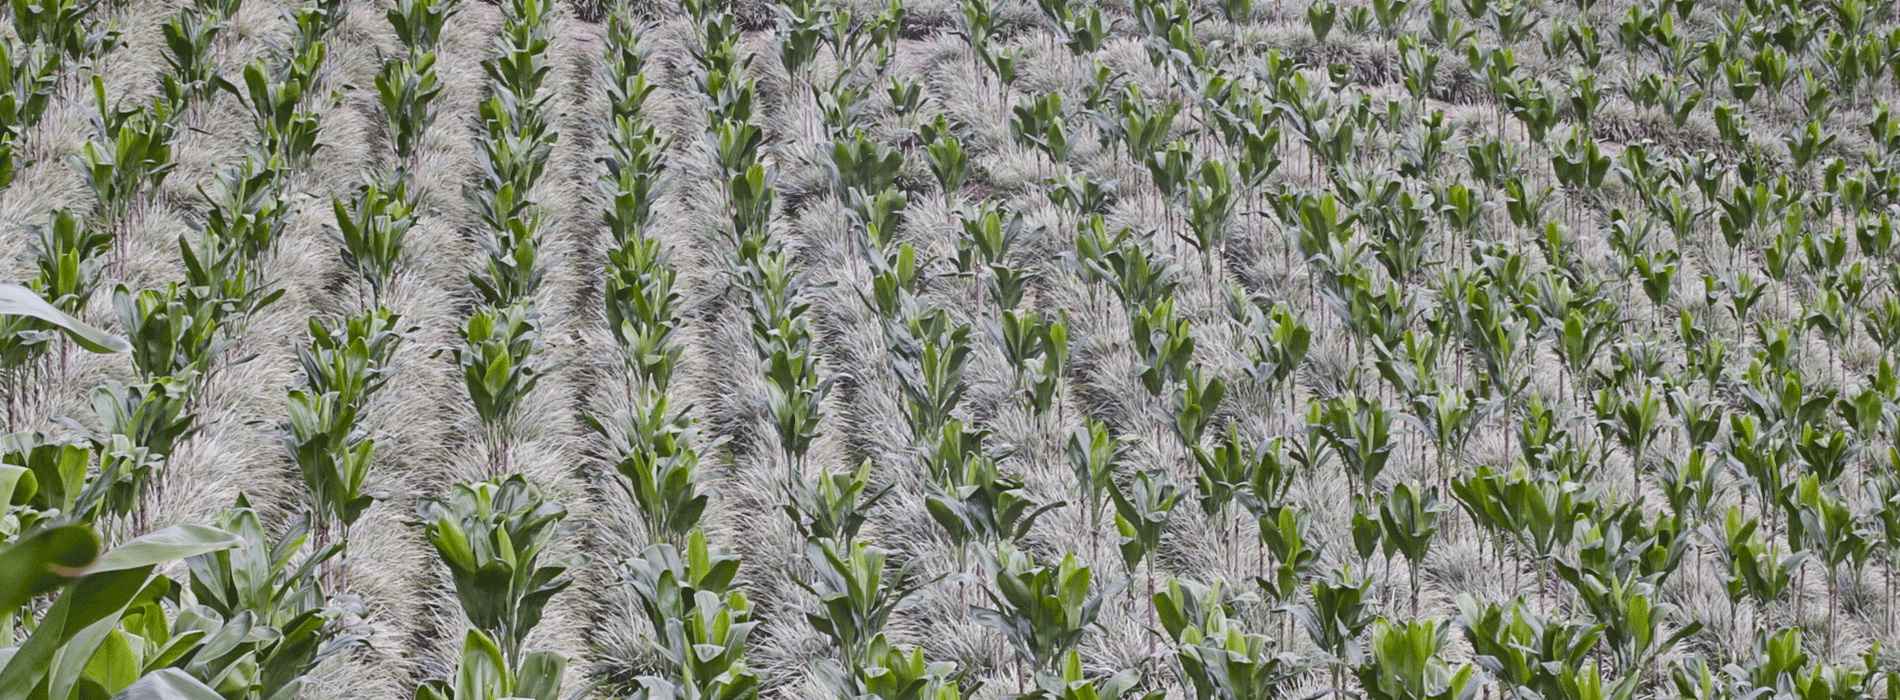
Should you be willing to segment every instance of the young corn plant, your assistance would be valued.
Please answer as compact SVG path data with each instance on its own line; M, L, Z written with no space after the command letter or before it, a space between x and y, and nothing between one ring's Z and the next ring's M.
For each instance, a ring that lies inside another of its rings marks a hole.
M949 486L932 481L927 484L926 508L933 520L944 529L961 554L965 545L972 543L1014 542L1022 539L1044 513L1067 504L1061 501L1042 504L1032 499L1020 478L1000 474L994 456L973 454L959 457L961 468ZM961 425L946 426L946 433L961 430Z
M173 623L172 644L183 642L194 628L210 628L205 649L199 651L187 670L210 660L220 648L209 640L250 632L248 661L255 666L250 691L240 697L262 700L287 692L293 695L314 682L309 674L325 659L364 643L364 626L348 621L365 613L360 601L353 596L336 594L321 584L318 569L342 551L343 542L314 546L301 557L297 556L312 531L308 517L297 518L275 539L267 535L255 512L241 496L235 507L221 513L215 526L238 537L242 544L232 549L200 554L186 560L190 575L189 589L196 604L183 607Z
M412 52L431 52L439 42L444 26L463 8L458 0L397 0L386 13L386 19L399 41Z
M1154 554L1158 551L1170 515L1181 496L1180 488L1168 481L1164 474L1144 471L1136 474L1130 481L1127 494L1119 488L1110 489L1110 494L1115 505L1117 529L1121 536L1119 547L1125 565L1131 575L1146 559L1153 579Z
M620 484L637 508L652 540L678 543L696 527L712 493L706 485L711 476L699 463L698 431L689 409L671 410L665 396L656 394L647 398L645 406L636 411L620 410L604 421L593 416L586 416L587 423L614 447L614 468L624 479Z
M1360 667L1364 664L1365 648L1360 639L1365 630L1376 621L1367 593L1371 586L1371 577L1354 578L1348 570L1336 569L1309 585L1310 602L1294 605L1291 610L1321 654L1321 658L1330 668L1334 688L1343 688L1347 669Z
M522 648L526 636L539 623L548 601L573 583L572 573L586 561L579 553L544 565L539 560L549 547L576 531L580 524L563 522L568 512L563 506L546 498L541 489L518 474L503 479L455 485L446 498L421 500L416 510L427 537L449 570L457 597L473 628L491 637L500 648L507 667L518 673L534 660Z
M901 382L912 435L922 440L939 434L951 419L951 414L961 402L965 389L964 375L974 349L968 340L972 329L966 324L953 325L948 311L937 309L929 313L910 317L903 325L887 324L887 336L898 361L892 364Z
M465 636L455 673L447 679L430 679L417 686L414 700L484 700L492 698L519 698L525 700L558 700L568 658L557 652L543 651L531 653L517 663L511 663L502 648L491 635L481 629L470 629Z
M279 191L288 172L281 158L253 154L234 166L220 171L212 178L209 188L200 188L200 192L211 205L202 222L196 226L206 238L223 242L225 246L234 246L246 260L255 261L274 248L286 225L289 212Z
M1213 423L1219 407L1226 393L1226 383L1217 375L1206 371L1199 365L1193 365L1183 378L1180 389L1173 397L1174 420L1171 427L1184 450L1191 452L1201 444L1201 439L1207 428Z
M794 582L818 599L815 608L800 608L807 622L838 649L843 672L853 674L863 673L874 660L874 647L891 615L928 582L910 575L916 559L886 573L887 550L860 542L845 542L813 539L807 541L805 557L813 572L812 583Z
M64 314L83 312L100 283L100 257L111 247L113 240L109 233L86 226L70 210L60 209L52 213L47 224L30 226L27 230L34 240L28 245L39 274L30 285L37 294Z
M629 562L621 574L621 582L633 589L655 633L665 631L669 620L686 619L699 600L698 593L708 592L720 597L732 592L740 563L740 557L708 546L703 529L694 529L686 538L683 547L662 543L651 545Z
M1334 454L1340 457L1354 481L1357 493L1372 493L1376 491L1375 482L1384 470L1394 448L1392 428L1397 414L1376 399L1364 399L1349 395L1312 403L1307 419L1307 429L1321 438Z
M282 441L303 477L312 512L319 518L317 545L347 542L349 529L373 503L387 495L367 488L367 484L377 445L358 424L359 408L337 392L311 393L293 390L289 395L289 419L282 426ZM336 526L337 538L331 541L329 534L332 523Z
M368 283L373 297L379 299L394 277L409 261L405 246L407 234L416 224L420 216L420 191L414 189L413 179L406 171L394 170L378 182L359 184L350 200L332 199L333 225L325 229L339 243L344 264Z
M89 523L96 522L110 482L92 475L94 451L89 443L54 439L39 433L23 432L0 437L0 493L8 494L11 506L0 520L0 542L11 542L62 521ZM9 617L0 615L0 626L8 625ZM0 639L11 639L10 633L0 632Z
M1357 674L1366 695L1370 700L1468 700L1477 696L1482 684L1474 679L1476 667L1470 664L1461 664L1454 669L1441 655L1451 626L1428 620L1394 624L1381 619L1372 630L1370 646L1371 662L1358 666Z
M723 597L711 591L700 590L695 595L695 602L684 616L667 620L656 646L671 667L670 676L643 676L635 680L641 686L634 691L629 700L751 700L760 696L759 680L745 664L746 643L757 622L751 619L751 605L742 592L732 592Z
M964 674L957 671L955 662L927 661L921 648L912 647L908 653L891 645L882 634L871 639L865 668L854 674L848 674L834 664L826 664L818 669L819 677L826 687L840 697L867 700L965 700L975 694L982 683L966 688L959 687Z
M468 319L463 328L464 346L449 348L462 372L465 387L476 410L477 416L494 442L496 460L503 460L516 409L523 397L532 390L549 369L538 366L535 358L541 351L539 344L538 314L527 304L516 304L503 309L479 311Z
M1420 586L1419 571L1439 526L1439 515L1449 509L1439 501L1437 489L1431 487L1419 488L1407 483L1395 484L1379 508L1379 524L1385 557L1389 560L1396 551L1407 559L1413 615L1417 614L1418 598Z
M665 390L684 346L673 339L681 325L680 308L685 298L674 290L676 272L670 261L671 251L652 239L635 239L608 254L605 300L607 326L621 347L629 369L659 391Z
M414 163L423 138L436 119L437 111L432 105L443 89L435 69L436 54L428 51L413 52L408 58L384 62L375 79L379 108L393 153L401 162Z
M801 535L808 539L820 539L841 542L852 542L871 513L895 488L894 484L872 491L870 485L873 463L867 459L857 470L824 471L815 479L806 479L802 474L794 473L791 483L787 485L787 503L783 508Z
M1310 512L1289 506L1270 509L1259 516L1259 535L1265 553L1272 553L1275 563L1270 576L1257 576L1255 581L1274 600L1288 605L1296 600L1307 576L1320 557L1320 547L1323 543L1315 540L1310 528Z
M1134 441L1127 436L1111 436L1108 425L1090 416L1084 426L1072 428L1065 443L1065 455L1075 478L1077 501L1086 507L1089 518L1091 538L1091 555L1097 549L1105 511L1110 501L1107 494L1116 488L1114 482L1116 472L1122 468Z
M273 70L265 59L256 60L244 66L240 84L221 77L216 79L220 88L231 93L251 111L261 133L265 151L292 164L305 164L317 149L322 126L317 116L301 107L306 95L317 88L318 71L326 50L323 43L317 43L312 49L295 56Z
M547 226L540 209L530 208L526 215L509 219L491 231L492 236L478 237L476 241L486 254L485 271L469 275L469 280L486 303L497 308L532 300L555 261L542 260L541 251Z
M1155 594L1153 600L1161 615L1162 624L1174 642L1172 657L1178 674L1197 700L1266 700L1282 697L1292 683L1304 670L1300 657L1289 652L1274 652L1280 643L1268 635L1247 631L1238 620L1229 617L1226 602L1243 603L1244 599L1225 601L1218 585L1208 587L1178 580L1170 581L1168 590Z
M353 316L336 319L312 317L308 325L309 345L297 347L298 359L308 390L313 393L333 392L343 397L349 405L365 407L398 368L392 361L394 351L420 327L404 325L400 316L382 307Z
M1503 693L1513 698L1565 698L1571 700L1595 700L1592 696L1578 694L1578 679L1596 672L1589 658L1603 635L1604 625L1584 622L1567 622L1527 610L1521 601L1513 599L1508 605L1481 602L1468 596L1461 596L1458 601L1460 611L1458 622L1473 650L1475 662L1497 680ZM1626 698L1637 689L1636 676L1629 676L1613 686L1612 698Z
M1071 651L1062 659L1060 671L1055 673L1037 673L1035 678L1036 688L1026 693L1012 696L1024 700L1162 700L1166 695L1165 691L1156 690L1143 692L1135 689L1141 680L1141 672L1132 668L1124 670L1104 679L1090 680L1084 672L1079 652Z
M155 192L176 166L171 145L177 131L166 107L159 103L124 111L107 106L103 82L95 79L94 91L101 116L99 138L83 145L80 154L70 157L72 165L98 201L104 220L116 227L123 221L141 194Z
M1039 671L1056 672L1064 659L1096 625L1103 603L1126 582L1118 579L1104 588L1094 587L1089 567L1080 565L1072 555L1065 555L1061 561L1052 565L1038 565L1029 554L1004 544L998 552L993 567L996 590L986 590L995 608L973 608L972 613L977 622L1002 634L1029 666Z

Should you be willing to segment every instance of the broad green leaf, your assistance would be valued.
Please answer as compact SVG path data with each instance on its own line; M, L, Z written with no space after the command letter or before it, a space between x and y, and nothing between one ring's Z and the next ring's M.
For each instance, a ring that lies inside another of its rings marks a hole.
M97 556L99 545L96 535L86 526L72 525L45 530L0 549L0 614L10 614L33 597L52 591L75 576Z
M222 530L202 525L186 524L174 526L142 536L112 549L86 569L87 575L150 566L169 561L235 548L243 542L238 537Z
M561 686L565 667L569 659L563 654L543 651L530 654L523 660L516 681L516 686L513 690L514 696L536 700L557 700Z
M127 352L131 347L126 340L83 322L65 313L43 299L29 288L15 284L0 284L0 315L24 316L38 319L61 329L78 344L90 351L101 353Z
M114 696L112 700L224 700L216 691L180 670L173 668L164 668L144 676L123 691Z

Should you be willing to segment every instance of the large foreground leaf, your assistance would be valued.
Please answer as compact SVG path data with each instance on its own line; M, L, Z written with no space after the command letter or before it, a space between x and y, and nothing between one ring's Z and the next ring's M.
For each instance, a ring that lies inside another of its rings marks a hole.
M43 299L29 288L15 284L0 284L0 315L23 316L35 318L62 329L66 334L83 347L93 352L112 353L128 351L131 346L126 340L83 322L67 314Z

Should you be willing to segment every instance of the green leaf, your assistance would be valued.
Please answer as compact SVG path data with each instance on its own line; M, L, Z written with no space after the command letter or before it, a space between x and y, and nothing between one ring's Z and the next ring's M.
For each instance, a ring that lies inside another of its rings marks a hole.
M96 535L86 526L72 525L42 531L0 550L0 615L8 615L32 598L54 590L76 576L97 556L99 545Z
M219 529L202 525L184 524L174 526L139 537L115 548L100 557L84 572L88 575L146 567L165 562L238 547L243 543L237 536Z
M15 284L0 284L0 315L24 316L38 319L61 329L79 345L90 351L98 353L116 353L129 351L131 346L126 340L83 322L61 311L43 299L29 288Z
M147 675L114 696L112 700L224 700L215 690L177 668L163 668Z
M513 692L514 696L536 700L557 700L568 658L561 653L544 651L530 654L523 659Z

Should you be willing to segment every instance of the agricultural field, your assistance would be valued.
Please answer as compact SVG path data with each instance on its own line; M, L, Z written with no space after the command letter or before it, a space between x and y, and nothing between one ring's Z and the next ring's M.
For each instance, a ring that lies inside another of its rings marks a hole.
M1130 0L779 0L10 0L0 26L0 537L0 700L625 699L1055 700L1900 699L1900 118L1900 18L1891 2L1763 0Z

